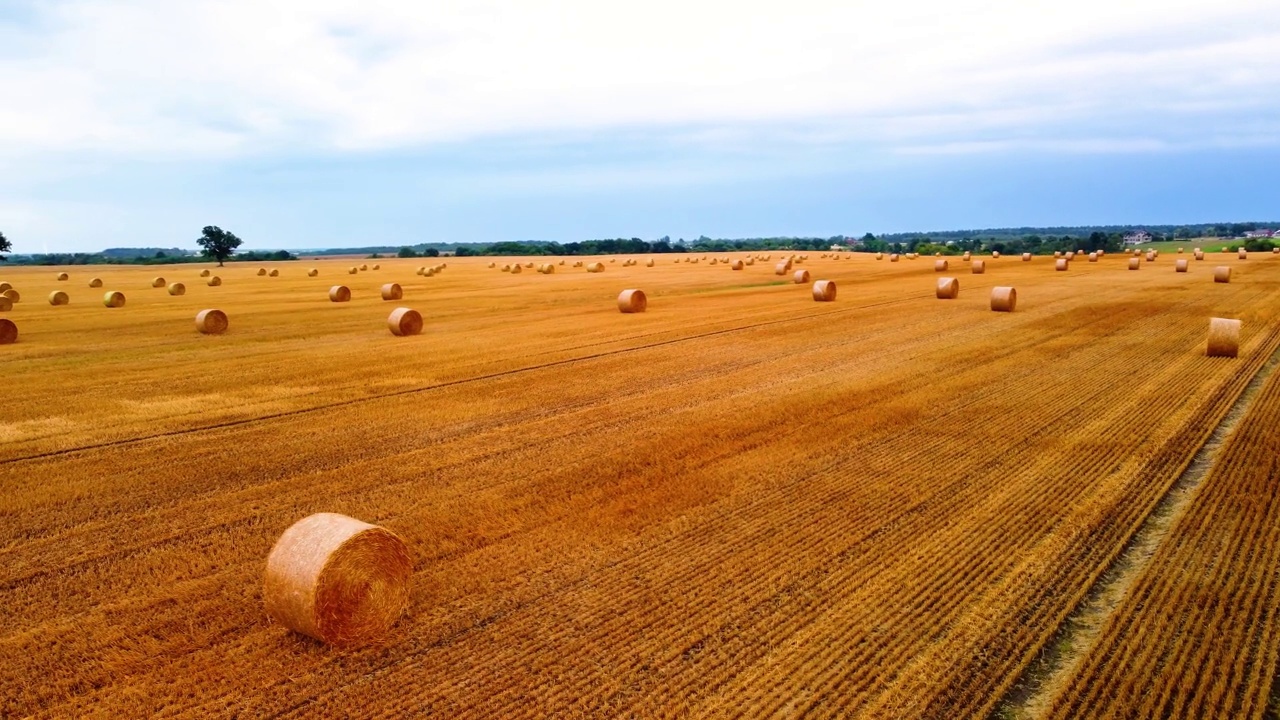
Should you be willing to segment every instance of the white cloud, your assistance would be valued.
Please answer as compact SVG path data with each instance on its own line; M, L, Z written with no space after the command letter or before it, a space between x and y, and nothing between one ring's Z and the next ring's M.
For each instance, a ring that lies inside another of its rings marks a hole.
M158 158L398 148L493 136L645 128L686 132L692 127L722 138L777 132L782 140L851 139L910 149L933 145L996 149L1034 140L1049 148L1063 127L1161 114L1160 125L1114 137L1060 139L1062 151L1106 151L1108 145L1153 147L1178 131L1177 118L1212 111L1222 118L1216 133L1232 135L1234 105L1274 113L1280 106L1280 6L1272 0L1021 2L751 2L713 3L666 0L630 4L586 2L273 2L220 0L73 0L32 6L35 20L0 28L0 85L9 101L0 106L0 147L31 156L85 151ZM1270 143L1275 134L1251 129L1238 137Z

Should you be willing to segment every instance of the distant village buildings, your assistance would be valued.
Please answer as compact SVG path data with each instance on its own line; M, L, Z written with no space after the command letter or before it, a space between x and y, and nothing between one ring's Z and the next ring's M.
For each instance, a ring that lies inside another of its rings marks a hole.
M1144 230L1139 230L1126 234L1124 237L1124 243L1127 245L1135 245L1150 242L1154 239L1151 234Z
M1254 231L1247 231L1244 235L1245 238L1253 239L1256 238L1272 238L1276 236L1276 231L1269 229L1262 228Z

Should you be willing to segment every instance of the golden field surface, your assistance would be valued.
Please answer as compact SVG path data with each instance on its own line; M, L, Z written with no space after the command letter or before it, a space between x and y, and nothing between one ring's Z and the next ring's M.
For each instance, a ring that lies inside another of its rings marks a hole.
M1055 273L1052 257L987 259L983 275L948 257L960 297L936 300L934 259L810 258L797 268L839 284L836 301L823 304L764 261L737 272L708 260L696 265L658 254L654 268L602 257L603 274L563 265L553 275L500 273L487 258L380 260L381 269L348 275L351 260L227 265L216 288L197 276L206 266L0 268L22 298L5 317L19 325L19 342L0 347L6 389L0 421L0 717L172 716L533 717L982 717L991 714L1126 545L1280 344L1280 257L1209 256L1177 274L1170 254L1130 272L1118 254ZM1260 717L1277 662L1276 509L1261 501L1239 508L1211 499L1275 483L1274 459L1262 476L1215 468L1152 567L1206 567L1205 573L1145 575L1119 611L1101 637L1045 712L1133 718L1147 681L1176 695L1179 666L1221 682L1180 706L1205 716ZM297 519L328 510L391 528L408 542L415 562L409 610L373 647L341 652L272 624L263 611L262 572L274 540ZM1189 618L1209 603L1220 647L1182 647L1153 601ZM1204 356L1210 316L1244 321L1238 359ZM421 336L393 337L386 317L398 305L418 309L427 322ZM1210 583L1215 543L1258 547L1231 555L1235 584ZM198 335L194 316L217 307L231 318L226 335ZM987 296L997 284L1018 288L1016 313L991 313ZM619 314L615 297L628 287L648 293L647 313ZM1246 416L1223 461L1251 449L1259 424ZM1274 433L1276 382L1257 401ZM156 275L188 286L180 298L150 284ZM404 300L382 302L378 286L401 282ZM327 289L349 285L352 302L329 303ZM104 308L103 292L125 292L124 308ZM1214 265L1233 266L1230 284L1212 282ZM413 270L443 261L449 268L427 279ZM44 298L63 289L71 303L54 308Z

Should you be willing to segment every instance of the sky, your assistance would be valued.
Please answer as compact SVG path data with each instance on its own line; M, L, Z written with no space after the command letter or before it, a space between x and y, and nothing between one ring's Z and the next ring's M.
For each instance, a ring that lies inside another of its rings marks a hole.
M1280 3L1275 0L1043 0L843 2L553 1L521 2L262 0L0 0L0 228L19 253L95 251L110 247L193 247L203 225L216 224L244 238L246 249L605 238L810 236L1017 226L1248 221L1280 218Z

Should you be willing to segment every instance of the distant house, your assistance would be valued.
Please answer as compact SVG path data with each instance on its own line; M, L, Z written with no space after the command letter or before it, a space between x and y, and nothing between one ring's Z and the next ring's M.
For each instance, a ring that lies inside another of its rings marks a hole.
M1151 234L1144 230L1140 230L1124 235L1124 243L1130 245L1135 245L1150 242L1154 239Z
M1260 229L1252 231L1247 231L1244 235L1245 238L1271 238L1275 236L1275 231L1268 229Z

